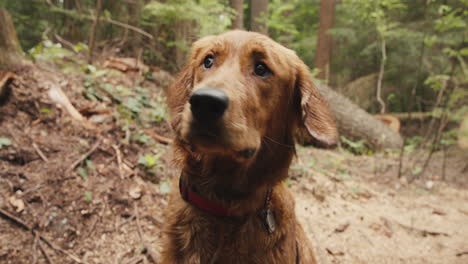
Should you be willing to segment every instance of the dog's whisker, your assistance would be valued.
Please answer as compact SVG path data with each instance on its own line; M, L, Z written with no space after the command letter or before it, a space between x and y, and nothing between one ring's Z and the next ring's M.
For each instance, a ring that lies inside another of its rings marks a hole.
M287 145L277 141L265 135L264 138L274 143L284 147L290 148L294 148L294 145Z

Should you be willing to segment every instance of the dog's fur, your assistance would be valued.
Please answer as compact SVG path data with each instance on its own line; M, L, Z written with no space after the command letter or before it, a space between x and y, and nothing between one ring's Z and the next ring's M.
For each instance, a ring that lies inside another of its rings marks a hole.
M171 123L176 135L173 147L174 163L192 186L197 186L197 192L207 199L218 202L228 208L232 216L226 217L213 216L184 201L175 187L166 212L166 220L163 237L162 263L168 264L241 263L295 263L298 257L300 263L316 263L312 248L295 214L295 204L292 196L283 182L287 178L289 166L294 155L294 130L303 125L320 146L330 146L336 144L337 130L328 106L320 96L312 80L307 67L295 53L261 34L242 31L231 31L218 36L205 37L194 43L188 64L167 92L168 102L172 118ZM193 118L188 100L193 91L205 87L219 88L229 96L229 105L221 120L208 128L200 124ZM266 192L272 188L271 205L277 229L270 235L258 214L265 205ZM271 74L262 77L255 74L254 67L259 62L263 63L271 70ZM214 56L214 66L208 69L203 68L203 62L207 55ZM256 150L254 156L249 158L239 154L246 149Z

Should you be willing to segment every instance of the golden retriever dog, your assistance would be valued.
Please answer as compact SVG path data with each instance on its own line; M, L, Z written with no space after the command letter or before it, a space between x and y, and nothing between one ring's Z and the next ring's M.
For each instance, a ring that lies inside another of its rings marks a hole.
M322 99L311 78L308 67L290 50L261 34L243 31L232 31L216 36L204 37L194 43L188 63L175 82L166 92L171 115L171 125L176 135L173 145L173 159L178 172L178 189L172 193L168 205L163 236L162 264L198 264L213 263L232 264L264 263L271 264L316 263L312 247L296 216L294 199L284 182L288 175L288 169L295 153L294 132L299 127L305 128L319 146L333 146L337 139L337 129L327 103Z

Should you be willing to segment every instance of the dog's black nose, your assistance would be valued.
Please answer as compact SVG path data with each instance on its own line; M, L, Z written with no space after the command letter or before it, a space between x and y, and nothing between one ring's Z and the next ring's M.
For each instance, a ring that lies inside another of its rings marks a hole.
M194 117L199 121L213 121L219 119L224 113L227 108L229 103L229 99L227 95L221 90L212 88L202 88L195 91L190 97L189 101L191 105L191 110Z

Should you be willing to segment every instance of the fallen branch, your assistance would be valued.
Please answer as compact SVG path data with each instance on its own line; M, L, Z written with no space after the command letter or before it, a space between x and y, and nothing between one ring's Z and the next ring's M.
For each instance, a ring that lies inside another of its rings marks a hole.
M65 250L58 246L53 243L36 231L30 226L22 220L19 218L8 212L7 211L0 208L0 216L14 223L24 229L31 232L34 236L38 236L40 240L41 240L53 249L62 253L66 255L71 259L77 263L86 263L81 260L81 259ZM51 262L49 258L48 260L50 262ZM42 251L45 252L45 250Z
M124 179L124 176L122 168L122 159L121 152L118 146L116 145L112 145L112 147L115 151L116 153L116 157L118 165L119 175L121 179Z
M95 127L83 116L81 114L71 103L69 99L59 86L54 83L50 83L49 91L48 94L50 99L55 103L62 107L69 113L71 117L78 121L79 121L87 128L94 129Z
M37 144L33 142L32 145L35 150L40 157L47 163L49 161L48 159L40 149L37 145Z

